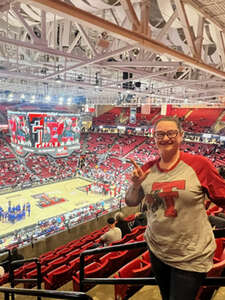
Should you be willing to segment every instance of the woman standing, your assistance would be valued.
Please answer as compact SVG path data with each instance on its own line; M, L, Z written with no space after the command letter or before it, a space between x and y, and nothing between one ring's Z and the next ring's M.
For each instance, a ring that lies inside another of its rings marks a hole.
M199 155L194 155L186 153L180 151L180 145L182 141L183 132L178 120L171 117L164 117L157 121L154 128L154 138L159 151L160 157L153 161L148 162L140 167L133 161L131 161L135 168L131 178L132 184L126 194L126 204L129 206L137 206L144 197L147 208L148 225L145 234L145 238L150 250L151 260L153 271L157 280L163 300L194 300L200 286L208 271L212 268L213 262L213 257L216 246L211 226L208 220L204 205L205 195L206 195L219 206L225 207L225 182L219 175L217 171L209 160Z

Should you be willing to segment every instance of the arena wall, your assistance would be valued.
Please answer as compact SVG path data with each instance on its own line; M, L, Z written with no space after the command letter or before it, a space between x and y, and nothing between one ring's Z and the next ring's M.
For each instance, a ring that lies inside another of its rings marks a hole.
M110 213L95 219L82 224L76 226L68 230L55 234L43 239L36 242L32 245L29 245L23 248L19 249L19 252L24 255L25 258L38 257L42 254L49 251L53 250L56 248L73 240L78 239L83 236L101 228L105 226L107 222L108 217L114 216L116 210ZM135 213L139 209L136 207L125 207L120 210L124 213L125 217Z

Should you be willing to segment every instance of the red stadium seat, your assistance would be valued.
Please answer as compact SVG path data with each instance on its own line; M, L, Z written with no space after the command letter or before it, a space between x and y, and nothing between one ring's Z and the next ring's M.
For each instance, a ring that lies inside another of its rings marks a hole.
M149 277L151 272L151 264L138 258L136 258L121 268L114 277L115 278L136 278L141 277L139 278L145 277ZM125 284L121 285L115 285L114 287L115 295L115 299L117 300L127 299L130 297L140 289L143 285Z
M106 273L106 269L108 268L108 261L106 260L102 263L94 262L84 268L84 277L96 278L99 277L104 277ZM73 277L72 275L73 281L73 290L75 291L79 291L80 289L80 279L79 281L80 272L77 272ZM84 290L85 292L94 286L93 284L87 284L89 285L85 285Z
M70 252L69 252L65 255L68 259L68 261L70 261L76 258L80 255L81 251L81 249L77 249L72 251Z
M53 290L57 289L71 280L72 280L72 275L73 269L72 271L72 266L63 265L46 274L43 278L43 279L45 283L45 289Z
M128 252L128 250L124 250L126 251L121 251L111 252L105 255L98 260L103 264L106 260L108 260L108 264L106 268L106 276L108 276L112 274L118 270L118 269L129 261L129 257L127 256Z
M129 222L134 221L135 217L134 213L133 215L131 215L125 218L125 221Z
M23 278L24 270L22 265L20 268L14 270L14 279L22 279Z
M5 273L1 278L0 276L0 286L4 285L4 284L8 283L9 279L9 273Z
M34 262L33 262L23 265L23 268L24 274L28 273L37 267L37 264Z
M48 271L49 272L54 269L60 266L61 265L66 264L68 261L68 257L60 256L62 257L59 257L52 261L48 263L46 267L47 267Z
M79 270L80 266L80 257L78 257L68 262L68 265L72 267L73 274L74 273L75 273ZM91 254L90 256L85 257L85 265L87 265L91 263L89 262L93 262Z
M146 228L146 224L145 226L140 225L138 226L134 228L133 228L131 232L133 233L135 233L133 232L138 233L138 235L145 232Z
M136 236L135 240L138 241L144 241L144 234L142 233L140 234L137 236Z
M135 227L131 232L131 233L126 234L123 238L123 243L125 243L132 239L135 239L138 235L142 233L142 226L137 226L139 227ZM145 228L144 229L145 231Z
M53 253L55 254L68 247L66 245L62 245L60 246L55 249L54 249Z
M35 269L33 270L28 273L24 273L23 278L26 279L37 279L37 269ZM37 283L24 283L24 288L34 288L32 287L36 286ZM47 267L45 266L41 266L41 273L43 277L47 271Z
M214 258L213 258L215 263L225 259L224 244L224 238L217 238L216 241L217 246L214 254Z
M136 247L137 248L131 249L128 250L127 257L129 257L129 260L131 260L142 254L145 250L144 248L140 248ZM126 244L134 243L137 241L133 240L129 240Z
M83 251L91 248L94 246L94 242L89 242L85 244L81 247L82 252Z
M121 239L116 241L115 241L110 244L110 246L122 244L124 243L124 238ZM125 237L125 236L124 235L124 237Z
M41 265L45 265L54 260L60 255L56 254L49 254L49 255L42 257L44 258L39 258Z
M69 248L65 247L61 249L56 252L55 253L60 256L65 255L71 251L71 248Z
M150 262L150 255L149 250L148 250L144 252L141 256L144 261L149 262Z
M69 261L68 265L72 267L73 274L74 273L75 273L79 270L80 266L80 257L78 257L74 259L70 261Z
M214 205L214 206L208 209L207 211L207 215L215 215L219 213L223 212L223 208L219 207L216 205Z
M220 277L225 269L225 250L223 246L223 238L220 239L216 239L217 247L217 248L214 255L214 264L211 270L208 272L207 276L210 277ZM218 287L208 286L210 287L204 286L200 288L196 300L210 300L216 289L218 289Z

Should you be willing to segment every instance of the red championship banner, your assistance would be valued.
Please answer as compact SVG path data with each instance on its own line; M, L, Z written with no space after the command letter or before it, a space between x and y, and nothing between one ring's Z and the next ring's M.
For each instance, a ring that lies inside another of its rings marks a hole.
M172 105L170 104L162 104L161 107L161 115L164 116L170 116L172 112Z

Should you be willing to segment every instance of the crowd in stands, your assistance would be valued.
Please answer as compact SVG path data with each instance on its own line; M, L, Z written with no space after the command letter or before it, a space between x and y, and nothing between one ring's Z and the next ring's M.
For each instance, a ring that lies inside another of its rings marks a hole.
M112 217L107 220L108 225L74 240L62 245L55 249L42 254L39 258L41 266L41 273L45 289L55 290L61 287L68 282L72 283L74 291L79 291L80 253L86 250L101 246L101 240L107 241L109 246L133 243L145 240L143 234L146 228L146 223L141 223L135 221L141 216L143 221L145 217L141 211L135 215L131 215L126 218L123 215L116 213L114 218ZM152 275L149 250L144 248L136 248L120 251L86 256L85 261L85 273L87 277L98 277L105 278L109 277L113 274L113 278L130 278L134 277L137 278L148 277ZM216 239L217 247L213 258L214 264L212 268L206 275L216 277L220 276L225 266L224 255L224 248L223 239ZM37 273L36 264L32 262L20 262L13 266L15 279L32 279L37 278ZM8 283L10 279L8 270L9 266L6 262L23 259L23 255L13 246L11 253L2 261L4 268L1 274L0 285ZM139 285L114 285L115 299L126 299L126 297L130 297L142 287L140 283ZM129 231L122 236L122 232L120 228L118 219L121 220L128 226ZM217 206L207 207L207 215L216 215L219 210ZM199 299L207 299L200 296L203 293L214 292L215 288L203 288L199 292ZM92 285L85 285L85 292L94 286ZM113 233L118 231L117 236ZM33 283L32 287L36 286ZM107 238L110 237L111 241Z
M223 108L179 108L173 107L169 115L176 116L183 121L183 127L185 131L199 133L215 133L213 127L217 120L223 112ZM157 119L161 117L160 114L160 107L151 107L149 114L145 114L141 113L141 108L137 108L136 119L136 123L130 123L130 108L116 107L96 118L97 117L93 118L93 126L108 125L125 125L129 127L148 126L152 126ZM225 120L223 117L221 121Z
M41 266L41 272L45 289L57 289L69 281L73 282L74 291L79 289L79 283L80 253L87 249L91 249L100 243L102 237L111 230L112 226L114 228L117 223L114 218L110 218L109 226L106 226L79 238L80 239L73 240L51 251L42 254L39 258ZM126 263L137 257L142 253L147 251L144 249L124 251L120 251L116 253L109 253L105 255L92 255L85 259L86 270L88 274L92 269L95 274L100 269L96 266L100 266L104 272L104 276L106 277L118 270ZM16 279L22 278L27 279L37 278L37 273L36 264L33 262L17 262L21 264L14 267L14 274ZM116 243L120 244L125 243L130 243L136 241L143 241L143 233L146 227L147 226L138 226L133 229L121 239L121 235L120 233L116 239L115 237L110 245ZM0 280L0 286L10 281L8 270L9 266L8 261L12 261L24 258L14 246L12 250L3 262L5 273L3 271ZM124 220L129 226L134 220L135 215L131 215ZM117 231L121 232L117 226ZM31 287L35 286L34 282Z
M6 247L24 246L28 244L33 243L52 234L54 234L63 230L70 230L71 227L78 225L94 218L99 217L104 214L108 213L109 210L114 210L124 206L124 202L119 198L115 197L112 202L111 200L109 205L104 205L107 204L103 201L99 201L94 204L84 206L80 208L77 208L69 212L53 217L44 220L40 220L37 224L32 225L8 234L1 236L0 241L0 249L4 249Z
M3 139L0 139L0 160L5 159L3 160L8 159L15 159L15 156L12 151L11 152L7 145Z
M85 164L82 170L78 170L79 175L86 176L86 177L110 182L114 181L114 177L119 182L124 179L126 174L129 169L129 164L127 159L132 158L140 162L142 162L157 156L157 152L152 139L147 137L130 136L132 137L120 136L116 138L111 134L111 139L116 141L107 152L103 156L101 149L96 146L94 153L87 155ZM69 157L54 159L46 155L42 155L30 154L24 159L24 163L19 162L15 159L8 159L0 160L1 169L0 180L2 189L6 187L20 187L29 186L33 183L37 183L41 184L73 177L77 170L80 153L74 153ZM202 154L210 158L218 167L224 164L224 159L225 153L224 146L219 144L213 144L193 143L189 143L183 143L183 149L187 148L192 151L190 152ZM91 139L88 144L90 149L94 149ZM12 152L8 146L7 152ZM97 138L103 135L96 134Z
M132 167L128 159L132 158L140 164L147 160L154 159L158 154L153 139L145 136L102 133L95 133L91 132L81 134L81 147L87 153L81 167L79 163L80 152L75 152L68 157L59 158L55 159L47 155L43 155L29 154L23 159L18 160L11 147L6 143L10 140L6 137L0 139L0 164L1 168L0 177L1 189L3 190L10 187L14 190L63 180L69 179L75 176L79 176L90 179L97 184L101 183L112 186L116 193L111 193L111 197L115 197L115 204L112 200L112 206L117 207L121 204L120 199L123 199L129 180L129 175ZM225 152L224 145L218 143L210 144L200 142L185 142L182 146L183 151L187 151L193 153L201 154L212 160L216 167L225 166ZM210 111L191 110L185 109L180 111L175 109L172 112L184 120L185 115L189 114L187 119L183 122L184 126L192 126L190 131L195 130L202 132L201 127L207 132L214 122L222 110L216 109L207 121L204 115ZM109 112L94 121L102 125L102 119L106 120L106 124L114 124L115 120L119 120L120 115L125 116L128 114L128 110L123 110L116 108L113 113ZM84 208L84 215L78 216L76 211L71 214L71 224L78 224L88 217L88 213ZM49 218L49 223L43 235L56 232L65 228L65 224L61 224L60 226L52 227L52 222ZM159 110L153 110L151 111L154 121L159 117ZM137 120L141 122L144 120L150 122L149 118L145 118L139 113ZM28 240L38 235L32 231L28 236ZM198 120L198 128L192 125ZM96 215L95 209L92 215ZM69 218L65 217L65 221Z
M31 170L27 170L26 166L22 164L17 160L15 159L11 160L7 160L3 159L5 160L0 160L0 170L1 168L0 175L0 189L4 189L9 187L13 187L17 186L22 188L22 185L30 182L35 176L32 172Z
M72 155L68 158L61 158L55 159L49 156L43 155L30 154L26 157L25 161L25 165L37 176L38 176L40 182L42 183L47 180L62 180L69 177L72 177L74 173L75 173L77 168L78 156L76 155Z

